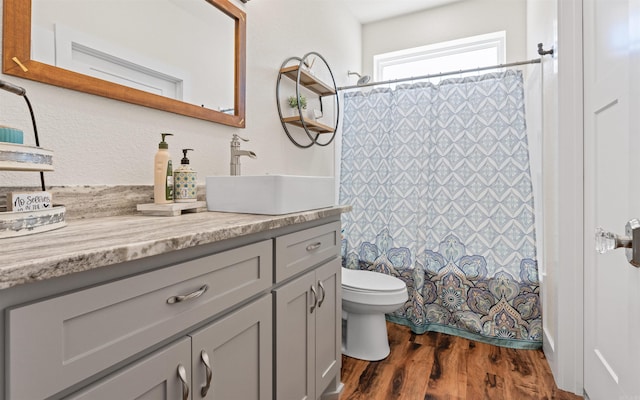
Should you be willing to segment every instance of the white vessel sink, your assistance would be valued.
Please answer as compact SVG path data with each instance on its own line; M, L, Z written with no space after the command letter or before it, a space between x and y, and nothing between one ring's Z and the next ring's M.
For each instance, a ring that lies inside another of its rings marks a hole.
M206 198L208 211L215 211L274 215L291 213L333 206L335 202L335 182L334 177L279 175L263 175L261 176L216 176L206 177Z

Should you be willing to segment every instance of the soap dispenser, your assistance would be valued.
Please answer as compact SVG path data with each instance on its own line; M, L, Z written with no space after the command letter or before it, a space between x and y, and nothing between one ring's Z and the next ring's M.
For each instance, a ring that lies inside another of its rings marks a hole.
M159 147L154 159L154 204L165 204L172 203L174 199L173 189L174 190L173 178L172 163L168 149L168 145L164 138L167 136L171 136L174 134L168 133L161 133L162 140L159 144Z
M187 156L187 151L193 151L193 149L182 149L183 155L180 166L174 171L174 188L175 202L196 202L197 198L197 173L189 166L190 162Z

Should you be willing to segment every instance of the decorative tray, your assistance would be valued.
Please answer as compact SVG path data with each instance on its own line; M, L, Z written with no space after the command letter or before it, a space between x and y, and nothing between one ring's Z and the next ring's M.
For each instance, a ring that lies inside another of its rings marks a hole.
M53 152L39 147L17 144L0 142L0 170L27 171L53 171L52 158L53 160Z
M178 216L183 214L181 213L189 213L205 211L207 206L206 201L198 201L194 202L175 203L163 204L156 204L152 203L144 204L138 204L136 209L144 215L155 216Z
M55 204L52 208L43 210L18 212L8 211L4 207L0 207L0 238L5 238L21 236L48 231L60 228L66 226L65 217L66 210L64 206Z

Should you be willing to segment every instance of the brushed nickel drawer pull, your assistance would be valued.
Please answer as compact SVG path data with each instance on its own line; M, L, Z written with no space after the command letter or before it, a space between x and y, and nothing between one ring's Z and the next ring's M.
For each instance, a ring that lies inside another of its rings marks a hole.
M208 287L209 286L205 284L199 289L193 292L186 295L173 296L167 299L167 303L170 304L178 303L194 299L199 297L207 291Z
M203 364L204 364L206 372L206 381L205 385L201 388L201 396L205 398L210 388L212 379L212 371L211 366L208 355L205 350L201 350L201 359Z
M310 252L314 251L321 247L322 243L321 242L318 242L311 244L306 247L306 249L309 253Z
M189 398L189 391L190 393L189 386L187 380L186 371L183 365L179 363L177 370L178 376L181 382L182 386L182 396L183 400L188 400Z

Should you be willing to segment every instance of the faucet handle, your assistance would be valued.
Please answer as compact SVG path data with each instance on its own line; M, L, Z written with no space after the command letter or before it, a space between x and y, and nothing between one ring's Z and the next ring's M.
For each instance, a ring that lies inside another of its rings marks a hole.
M232 139L232 141L237 141L238 139L238 138L244 141L244 142L248 142L249 140L250 139L246 139L238 135L239 134L234 133Z

